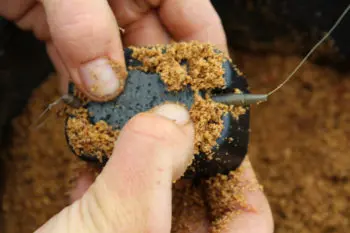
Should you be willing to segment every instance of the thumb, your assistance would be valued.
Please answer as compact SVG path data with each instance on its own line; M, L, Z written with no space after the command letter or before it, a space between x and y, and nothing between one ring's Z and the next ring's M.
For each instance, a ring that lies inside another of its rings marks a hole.
M171 217L172 181L179 178L185 171L193 157L193 150L194 130L188 113L184 107L174 104L167 104L158 107L151 112L139 114L128 122L121 132L115 146L113 154L101 173L87 191L82 198L67 207L37 231L39 233L70 232L78 233L83 232L95 233L100 232L151 232L158 233L171 232Z
M85 92L87 96L96 101L107 100L112 98L119 94L123 87L126 74L124 56L118 25L107 0L99 1L73 0L66 1L58 0L40 0L43 4L47 18L52 40L52 44L54 48L50 48L52 59L56 65L62 67L62 63L68 71L69 75L80 89Z

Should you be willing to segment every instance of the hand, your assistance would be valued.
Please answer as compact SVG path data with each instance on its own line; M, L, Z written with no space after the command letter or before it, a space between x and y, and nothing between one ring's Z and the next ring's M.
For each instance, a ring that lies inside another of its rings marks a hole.
M121 91L122 81L125 77L125 64L123 50L123 46L157 44L167 44L170 40L181 41L195 40L214 43L223 50L226 51L226 39L220 20L209 0L84 0L0 0L0 15L15 22L21 29L32 30L39 39L46 41L48 53L61 77L63 88L67 87L68 79L72 79L78 87L93 100L102 100L114 97ZM108 60L111 60L120 67L119 72L112 68ZM125 29L125 33L120 34L119 27Z
M166 44L172 40L179 41L195 40L213 43L223 51L227 51L225 34L219 18L209 0L112 0L108 1L64 0L1 0L0 5L0 15L14 21L20 28L33 31L38 39L46 41L48 53L60 75L64 88L69 78L92 99L99 100L111 98L119 93L124 72L114 72L108 60L118 63L123 70L125 67L122 46L157 44ZM37 231L41 233L64 232L161 232L170 232L171 224L171 206L172 182L181 176L192 158L193 128L189 120L189 113L177 106L167 105L151 113L143 113L132 119L124 128L118 139L111 159L95 181L81 179L78 188L73 194L74 203L63 210ZM244 213L230 221L229 232L255 232L268 233L273 231L271 212L265 197L261 191L246 194L248 201L257 209L257 213ZM197 232L207 232L207 219L203 218ZM255 174L249 167L246 174ZM125 33L120 34L119 27L125 29ZM99 94L90 90L95 88L99 89ZM176 120L177 124L171 120Z
M128 122L120 134L111 158L103 170L94 182L85 178L79 181L77 189L72 193L72 197L75 201L41 227L36 233L72 232L76 233L121 232L146 232L161 233L170 232L172 220L172 188L173 180L177 180L184 172L193 156L194 129L187 111L184 107L174 104L165 104L148 113L143 113L135 117ZM270 208L262 191L251 191L244 193L249 203L256 209L255 213L245 212L230 220L229 227L231 233L246 232L272 233L273 228ZM196 230L190 232L207 233L207 219L204 218L192 223ZM254 174L249 166L246 170L247 179L252 179Z

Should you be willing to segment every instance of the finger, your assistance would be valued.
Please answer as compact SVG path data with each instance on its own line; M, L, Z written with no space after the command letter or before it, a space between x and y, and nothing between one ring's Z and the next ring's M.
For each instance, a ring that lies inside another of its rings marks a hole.
M114 97L119 94L122 90L126 76L124 56L118 26L114 16L108 4L107 0L97 1L73 0L68 1L56 0L41 0L44 6L53 43L60 54L69 71L72 78L80 87L89 97L95 100L107 100Z
M125 46L131 46L129 45L140 46L158 44L165 44L170 41L170 37L167 31L164 26L161 22L157 11L151 8L153 7L147 3L147 0L137 1L141 4L136 4L136 1L122 0L110 0L109 2L112 9L121 27L125 28L125 33L123 33L123 42Z
M16 21L17 26L23 30L25 30L32 31L37 38L38 39L43 41L47 41L50 39L50 35L46 18L45 12L43 7L41 3L37 3L29 10L22 17Z
M274 227L272 215L270 207L267 199L262 190L253 188L252 190L245 190L244 193L247 205L249 206L250 211L245 211L241 214L239 214L232 218L231 222L228 225L228 230L224 232L230 233L233 229L236 232L254 233L258 231L262 233L274 233ZM241 184L246 186L247 184L257 182L256 179L255 174L249 161L247 159L244 165Z
M125 46L131 46L129 45L138 46L144 46L158 44L165 44L169 43L171 38L164 27L161 23L156 11L151 10L140 18L140 19L130 24L125 27L125 32L123 36L123 41Z
M212 228L218 229L224 233L235 232L254 233L252 232L273 233L273 223L271 210L267 200L256 179L254 172L248 159L246 159L240 168L235 172L228 176L228 179L223 179L217 178L209 183L207 192L212 215L215 220L213 224ZM217 191L220 191L219 197L217 195Z
M171 38L180 41L189 41L194 40L212 43L225 52L227 52L227 46L225 34L220 18L209 0L154 0L140 0L136 1L120 0L110 0L110 3L118 21L123 28L136 22L142 24L141 19L146 13L152 11L152 9L158 9L159 13L156 17L159 17L161 23L166 29L165 31L169 34ZM144 38L152 37L148 34L143 37Z
M212 43L225 52L227 51L227 45L225 33L219 16L209 0L163 0L159 8L159 15L161 20L173 38L179 41L188 41L195 40L207 43Z
M0 3L0 15L3 16L9 20L14 21L16 21L20 19L37 4L37 0L1 0Z
M138 115L129 121L120 133L112 156L102 172L88 190L83 197L54 217L37 232L45 233L62 232L143 232L170 232L171 224L171 195L172 181L180 177L184 172L193 157L194 128L190 121L189 113L181 106L174 104L169 104L155 109L151 112Z

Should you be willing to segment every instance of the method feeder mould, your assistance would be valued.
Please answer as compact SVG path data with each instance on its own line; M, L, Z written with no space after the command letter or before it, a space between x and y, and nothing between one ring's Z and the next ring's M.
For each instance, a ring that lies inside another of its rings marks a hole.
M242 162L246 154L249 140L249 104L263 101L267 98L263 96L249 94L246 80L232 64L229 60L225 59L222 65L224 72L223 78L225 83L224 87L210 90L212 100L218 102L236 106L241 105L245 109L244 114L239 115L236 120L231 114L223 114L221 117L224 126L220 136L217 140L217 144L212 150L212 158L208 160L208 155L201 152L195 156L193 163L186 171L185 178L195 179L212 177L218 173L227 173L232 170L237 168ZM185 105L189 111L194 103L195 93L190 87L186 87L179 91L170 91L162 80L160 74L133 69L142 65L140 61L133 58L133 48L126 48L124 54L128 69L128 75L125 82L124 90L119 96L112 100L107 102L95 102L91 101L79 107L87 109L90 114L89 120L91 124L95 125L98 121L104 121L110 126L116 129L121 129L132 117L141 112L148 111L161 104L168 102L179 103ZM103 160L101 161L96 154L76 154L76 155L85 160L104 164L110 155L103 155ZM67 131L67 122L66 125L66 135L67 141L73 152L77 152L71 142L71 135ZM68 94L74 97L76 92L74 84L70 84ZM206 91L199 91L199 93L205 100ZM231 95L235 90L239 90L242 94ZM71 115L68 119L76 117Z
M323 37L309 52L299 64L280 85L273 90L266 94L253 94L249 93L246 80L228 60L224 60L222 64L224 72L223 78L225 82L224 88L217 88L210 91L211 99L215 102L244 108L244 113L235 118L230 114L223 114L221 118L223 122L223 128L220 135L217 139L217 145L212 148L212 154L210 160L206 154L200 152L196 157L185 173L184 177L191 179L205 179L220 174L226 174L240 166L246 155L249 142L250 125L249 124L250 112L249 105L256 104L267 101L268 97L284 86L294 75L312 54L330 35L343 19L350 9L349 4L342 14L327 33ZM76 92L74 84L69 85L69 94L60 99L74 109L83 108L89 112L89 122L93 125L101 121L105 122L114 129L121 129L126 123L130 119L138 113L147 111L165 102L175 102L183 104L190 109L194 101L194 92L188 87L180 91L174 92L168 91L166 86L161 79L160 74L153 72L144 72L132 68L144 65L138 60L133 58L133 48L128 48L124 50L125 59L128 70L128 75L123 92L113 100L106 102L96 102L90 101L85 104L75 94ZM109 155L104 154L102 161L95 153L83 154L77 154L71 142L71 135L67 133L67 123L69 119L73 119L75 116L69 115L66 122L66 128L65 132L67 141L72 151L83 160L95 162L104 165L108 160ZM206 92L199 91L200 95L204 96ZM240 93L236 92L238 89Z

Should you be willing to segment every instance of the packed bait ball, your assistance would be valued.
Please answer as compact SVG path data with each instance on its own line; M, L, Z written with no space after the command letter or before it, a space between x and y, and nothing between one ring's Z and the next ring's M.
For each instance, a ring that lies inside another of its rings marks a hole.
M207 178L220 173L226 174L237 168L243 160L247 150L249 130L249 111L246 107L227 105L215 102L211 98L211 94L228 92L247 93L247 84L242 74L223 53L215 49L212 45L195 42L190 42L139 48L133 47L126 49L125 55L129 72L123 93L112 101L101 103L89 102L74 86L70 86L70 92L84 101L84 106L78 109L69 108L67 112L69 116L66 125L66 134L68 143L75 154L87 160L97 160L101 163L106 162L112 153L114 143L118 136L120 130L129 119L138 113L150 110L160 104L167 102L176 102L187 107L195 128L194 152L195 158L184 177Z

